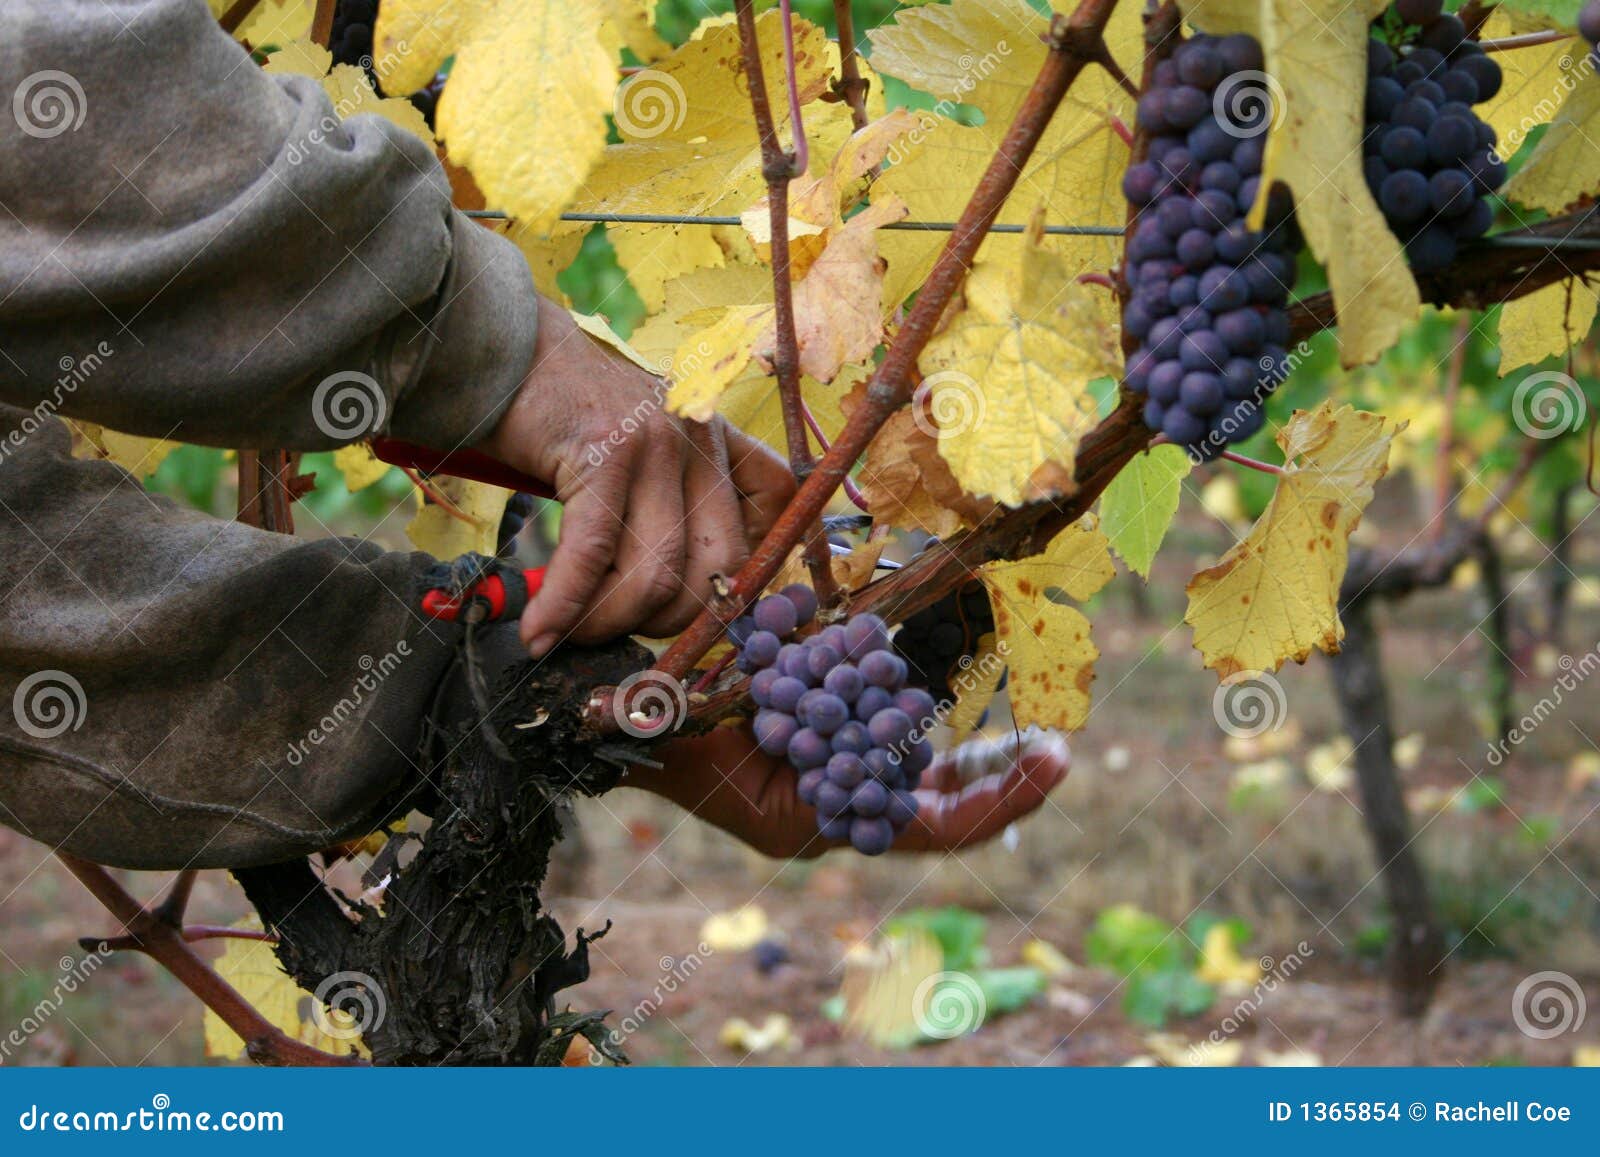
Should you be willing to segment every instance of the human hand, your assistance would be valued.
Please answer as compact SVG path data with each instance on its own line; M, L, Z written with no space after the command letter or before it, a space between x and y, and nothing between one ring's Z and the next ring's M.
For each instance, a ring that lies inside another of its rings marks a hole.
M734 573L765 534L794 493L793 477L785 464L763 444L717 417L711 424L688 421L665 412L663 383L582 331L560 305L542 300L535 358L519 392L479 450L552 485L565 506L559 541L541 589L523 612L519 634L532 655L539 658L563 640L596 643L626 634L671 635L688 625L709 599L713 573Z
M670 800L763 853L778 858L813 858L843 843L825 840L817 830L816 812L797 798L797 773L785 763L759 751L747 726L722 726L705 735L673 741L656 750L665 766L632 770L623 784L644 788ZM1068 773L1071 756L1065 739L1057 733L1032 731L997 742L976 738L941 756L924 773L917 792L918 814L893 845L892 852L949 851L990 840L1013 822L1035 811Z

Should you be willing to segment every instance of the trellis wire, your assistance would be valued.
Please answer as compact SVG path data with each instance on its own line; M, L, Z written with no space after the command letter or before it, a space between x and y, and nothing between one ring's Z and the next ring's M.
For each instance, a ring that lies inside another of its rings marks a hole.
M560 220L577 223L724 226L737 226L743 222L736 216L700 216L684 214L640 214L571 212L561 214ZM1587 251L1600 249L1600 240L1584 238L1559 238L1511 237L1503 236L1482 238L1474 247L1528 248ZM1042 233L1051 235L1120 237L1126 232L1123 226L1083 225L1044 225ZM880 226L887 230L930 232L952 232L955 222L929 221L901 221ZM509 215L500 210L465 210L467 217L489 220L510 220ZM994 223L988 231L995 234L1023 234L1030 227L1022 224Z

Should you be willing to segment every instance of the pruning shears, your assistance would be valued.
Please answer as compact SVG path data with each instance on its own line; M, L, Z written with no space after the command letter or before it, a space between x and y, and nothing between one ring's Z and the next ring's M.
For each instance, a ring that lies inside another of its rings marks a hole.
M506 560L470 553L450 562L437 564L424 575L419 603L423 613L443 621L481 623L519 618L526 605L541 589L547 568L521 568ZM546 483L473 449L443 452L398 439L378 437L371 440L371 449L378 460L429 474L445 474L525 492L541 498L555 499L554 490Z

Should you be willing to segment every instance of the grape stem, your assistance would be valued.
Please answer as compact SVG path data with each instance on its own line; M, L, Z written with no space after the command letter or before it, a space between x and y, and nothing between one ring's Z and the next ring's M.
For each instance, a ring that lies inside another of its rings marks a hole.
M868 123L867 98L871 84L860 73L853 26L852 0L835 0L833 5L840 57L840 78L833 87L850 108L853 127L858 131Z
M251 14L259 4L260 0L236 0L218 19L220 27L231 35L238 29Z
M1116 283L1108 273L1089 272L1079 275L1076 279L1079 284L1099 286L1114 291L1118 290Z
M802 399L802 413L808 427L825 455L831 449L830 442L810 408ZM871 513L862 493L852 478L847 474L842 481L842 489L853 504L864 513Z
M331 47L330 43L337 5L337 0L317 0L309 38L315 43L324 47Z
M1478 41L1478 46L1485 52L1497 52L1552 43L1571 38L1574 34L1570 31L1552 29L1533 32L1496 39Z
M800 114L797 81L794 69L793 28L788 0L782 2L786 65L795 152L785 153L779 139L767 92L752 0L736 0L735 9L753 113L760 144L769 210L770 245L774 295L775 350L772 367L778 386L790 466L798 485L806 482L815 467L804 420L797 333L794 315L787 205L789 183L796 174L805 171L805 134ZM819 520L805 529L805 561L820 605L833 606L840 595L832 573L831 554ZM682 679L689 665L674 678Z
M1252 458L1229 450L1222 450L1218 456L1223 459L1259 472L1280 477L1287 473L1283 467Z
M1108 114L1108 121L1112 129L1116 134L1131 149L1133 145L1133 133L1122 119L1114 114Z

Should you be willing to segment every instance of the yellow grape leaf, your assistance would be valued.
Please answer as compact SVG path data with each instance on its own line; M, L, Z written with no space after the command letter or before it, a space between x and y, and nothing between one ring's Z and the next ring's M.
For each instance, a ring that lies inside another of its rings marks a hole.
M1192 465L1188 456L1180 446L1159 446L1147 452L1135 455L1106 488L1100 499L1101 525L1112 546L1133 571L1148 579L1150 566L1178 508L1183 480L1189 475Z
M649 64L669 54L673 48L656 32L655 21L658 0L599 0L610 28L615 34L621 46L631 50L641 63Z
M1019 561L989 563L980 570L995 614L997 650L1012 670L1007 692L1017 726L1035 725L1064 730L1080 728L1087 718L1094 664L1100 654L1090 638L1090 622L1068 600L1085 601L1115 575L1108 541L1088 515L1059 533L1043 554Z
M947 1027L938 1023L940 1037L961 1035L981 1026L985 1004L973 981L963 974L946 972L944 952L938 938L921 928L910 928L884 939L875 946L858 945L846 955L841 991L844 1025L850 1034L882 1048L905 1048L928 1036L925 1026L937 1018L931 1015L935 1009L958 1013L958 1020ZM943 977L961 983L963 991L943 1000L935 990ZM971 1023L959 1023L962 1016Z
M1498 155L1507 160L1515 154L1535 127L1548 122L1560 107L1577 78L1573 66L1583 58L1575 40L1568 39L1494 54L1503 74L1501 88L1492 99L1474 106L1473 112L1496 130ZM1480 39L1497 39L1540 30L1545 25L1534 19L1498 6L1491 8L1479 34Z
M747 905L741 908L712 914L705 919L700 930L700 940L714 952L741 952L750 949L767 935L769 924L765 911L756 905Z
M408 94L428 84L448 55L456 58L438 105L436 126L454 161L468 168L489 201L535 229L550 227L576 193L603 152L618 74L613 55L601 41L602 10L592 2L566 0L384 0L375 28L375 53L386 90Z
M793 286L793 308L801 371L822 382L831 382L846 363L866 361L882 339L884 310L882 288L885 265L877 250L878 231L883 225L906 219L907 207L892 195L880 200L829 233L828 243L801 280Z
M644 303L648 313L656 313L665 306L666 284L674 278L696 269L721 267L726 264L726 255L718 236L718 228L691 225L650 228L638 226L607 226L607 235L612 244L619 264Z
M746 207L762 188L760 149L745 81L737 27L727 22L710 27L651 68L628 79L615 93L615 122L622 143L607 146L575 205L583 211L617 213L694 213L723 216ZM828 89L827 35L818 27L798 17L794 22L797 77L802 103L812 103ZM786 92L780 12L766 11L756 22L768 95ZM788 141L788 101L774 98L771 103L779 134ZM566 65L558 63L551 76L566 84Z
M1266 193L1275 180L1287 184L1294 194L1297 218L1313 254L1325 265L1338 314L1337 334L1342 364L1348 367L1370 362L1395 343L1420 313L1420 296L1401 247L1367 188L1362 165L1363 110L1369 21L1386 7L1386 0L1186 0L1180 5L1194 25L1211 34L1248 33L1260 41L1273 82L1274 123L1266 143L1260 196L1248 220L1258 228L1265 211Z
M956 694L955 702L944 718L943 723L958 736L964 736L975 730L997 693L1000 680L1007 670L1007 665L999 652L997 636L993 633L986 633L977 640L976 650L970 658L964 657L949 678L950 687Z
M931 447L935 445L934 437L920 426L911 409L901 409L892 415L870 443L859 473L859 481L864 501L876 518L896 527L919 530L944 539L964 525L963 517L937 500L931 492L924 476L924 467L913 454L918 443Z
M340 120L364 113L380 115L432 145L434 141L433 135L421 113L408 100L380 97L371 85L362 69L346 64L332 65L332 57L328 50L308 40L297 40L286 44L270 56L263 68L267 73L302 75L319 80Z
M512 490L449 476L435 476L429 484L452 503L456 511L471 520L465 521L449 513L437 503L426 503L405 529L407 537L415 547L443 560L449 560L471 551L491 555L495 553L498 528Z
M604 316L597 314L592 315L572 312L571 316L578 327L593 340L612 349L638 367L653 375L658 372L655 366L647 360L624 339L614 331Z
M534 283L539 292L557 301L566 301L566 296L557 283L557 276L572 264L582 247L585 234L583 230L564 230L559 227L550 233L545 233L515 221L507 232L507 236L521 251L528 262Z
M136 478L143 479L155 473L173 450L177 449L180 443L168 440L125 434L88 422L72 422L72 427L79 437L74 439L74 456L81 458L98 458L108 460L125 469Z
M1225 993L1247 991L1261 979L1263 969L1255 958L1246 959L1239 954L1234 928L1228 923L1218 921L1207 930L1200 947L1196 975L1199 980L1216 985Z
M294 1040L332 1054L369 1056L355 1019L342 1010L325 1008L281 969L272 943L249 939L227 939L225 949L213 965L219 976L233 987L266 1020ZM203 1014L204 1052L209 1058L244 1059L247 1045L208 1007ZM261 932L260 920L253 915L232 925L238 930Z
M1037 244L1036 234L1017 264L979 260L964 286L966 307L926 348L918 362L939 432L939 450L966 491L1013 505L1071 490L1077 443L1098 421L1098 403L1087 387L1092 379L1120 374L1120 358L1110 330L1101 323L1088 289L1076 283L1074 271L1064 257Z
M1197 573L1188 585L1189 605L1184 619L1194 628L1194 645L1224 680L1237 673L1276 671L1287 658L1302 663L1314 648L1335 654L1344 635L1336 604L1348 557L1348 540L1373 494L1373 487L1385 473L1393 433L1382 416L1323 401L1314 411L1297 411L1276 437L1286 461L1271 503L1245 538L1227 551L1216 565Z
M1583 340L1593 326L1600 301L1600 291L1575 276L1506 303L1501 312L1498 331L1501 356L1499 371L1502 376L1519 367L1538 363L1551 356L1564 354Z
M893 23L869 31L874 67L938 98L936 108L921 112L908 146L896 146L878 186L905 199L915 220L956 221L1014 118L1049 51L1042 40L1051 19L1024 0L955 0L951 3L899 9ZM1113 126L1113 116L1132 126L1135 103L1103 69L1091 66L1080 74L1053 117L997 220L1022 225L1042 206L1049 223L1121 227L1128 211L1119 185L1131 153ZM937 234L899 232L886 235L882 251L890 266L885 299L895 305L921 285L945 239ZM1109 270L1121 258L1121 237L1049 236L1043 245L1061 256L1070 274ZM1116 7L1106 29L1106 45L1125 70L1136 76L1142 55L1141 5L1126 2ZM1016 268L1028 244L1016 235L998 234L986 238L978 258ZM983 112L983 124L967 126L950 118L957 105L975 106ZM1118 312L1111 294L1099 293L1094 302L1105 324L1114 324Z
M364 489L382 479L392 467L388 464L378 459L366 443L350 443L333 452L333 464L341 473L347 490L354 492Z
M315 0L261 0L235 31L235 38L256 47L268 46L305 38L309 35L314 18ZM228 0L212 0L212 11L220 17L232 5Z
M1526 161L1505 187L1504 197L1519 204L1558 213L1582 198L1600 193L1600 173L1596 164L1596 142L1600 137L1600 76L1591 68L1567 98Z
M755 352L755 344L771 331L772 306L739 306L730 309L714 324L687 339L674 354L671 370L673 380L667 402L669 411L700 421L708 421L715 412L718 401L725 390L750 365Z

